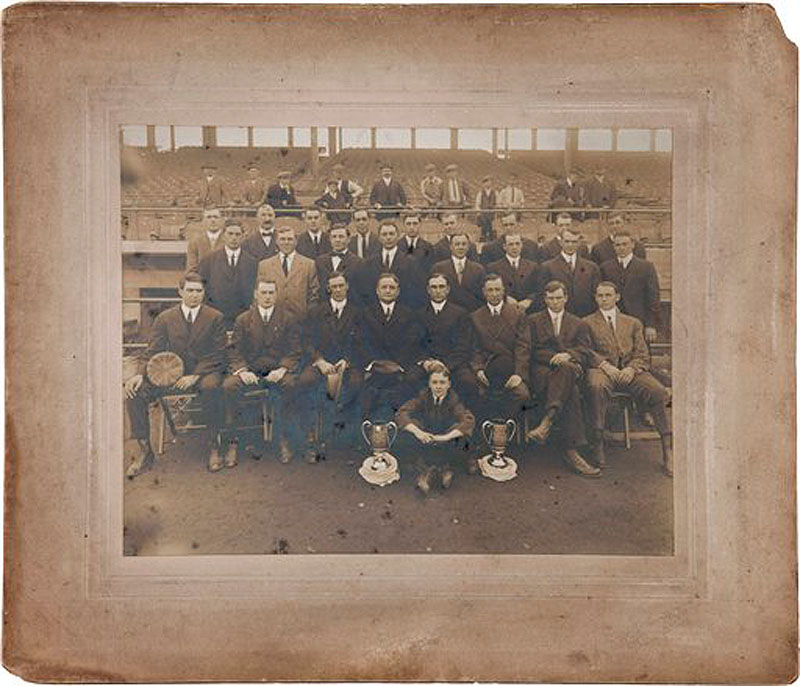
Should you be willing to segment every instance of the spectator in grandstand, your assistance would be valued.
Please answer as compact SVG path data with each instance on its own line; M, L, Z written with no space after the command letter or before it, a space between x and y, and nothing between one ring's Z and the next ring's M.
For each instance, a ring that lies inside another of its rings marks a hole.
M502 277L509 302L516 305L524 312L532 311L537 297L537 289L539 284L537 263L526 259L522 257L523 243L521 235L517 232L507 230L502 239L505 254L503 258L491 263L487 267L487 272L497 274Z
M602 281L597 285L596 294L598 310L584 319L589 329L591 342L586 380L590 418L590 435L594 462L599 466L605 466L605 456L603 440L607 406L613 391L625 391L633 396L640 408L650 412L662 443L662 462L665 473L672 477L672 433L666 410L667 391L649 372L649 355L645 341L642 323L637 318L621 313L617 307L620 297L616 285L610 281Z
M539 272L539 284L538 293L546 298L545 285L553 281L558 281L566 286L566 307L569 312L579 317L584 317L597 309L594 295L596 287L600 280L600 270L594 262L578 255L579 236L570 225L564 225L559 238L561 253L557 256L542 263ZM541 309L544 303L537 303L537 309Z
M419 231L421 220L420 214L414 211L405 215L403 219L404 234L400 239L398 243L400 251L416 261L422 274L427 275L433 258L433 247L431 243L419 236Z
M362 259L367 259L380 251L381 246L377 236L373 234L371 230L369 213L367 209L360 208L353 211L353 225L355 228L355 232L350 239L349 249L353 254Z
M450 237L455 233L464 231L464 227L460 224L458 214L451 211L446 211L442 213L441 218L444 234L442 238L433 246L433 263L449 259L451 255ZM479 258L474 245L470 244L469 250L467 256L469 259L477 262Z
M405 191L400 183L393 178L393 167L384 163L381 167L381 177L374 184L371 191L369 200L372 207L376 210L375 217L378 221L399 216L398 209L406 206L407 200Z
M236 219L227 219L223 231L223 239L224 247L213 251L205 256L199 263L197 270L204 280L206 289L206 297L208 304L224 314L226 330L232 329L236 317L250 306L259 262L241 248L244 230L240 221Z
M622 230L615 233L614 246L617 258L603 262L600 268L602 279L615 283L621 298L619 305L622 312L640 320L645 328L644 335L647 343L656 342L657 331L661 324L661 312L660 289L657 272L652 262L636 257L633 253L634 240L629 231Z
M257 229L244 239L242 246L243 250L248 253L258 261L262 260L277 254L278 250L275 238L274 223L275 225L275 211L269 204L263 204L258 207L256 218L257 224Z
M267 185L265 179L261 176L260 171L257 165L250 165L247 170L247 178L241 190L241 198L243 203L248 206L257 207L264 203L266 198Z
M443 274L448 280L450 287L450 301L472 313L483 305L482 290L485 271L482 265L468 258L470 243L469 236L465 233L454 232L450 237L451 256L447 259L437 262L433 266L432 271Z
M317 207L309 207L302 213L305 229L298 238L297 243L297 253L314 260L321 255L331 251L331 245L328 237L324 232L322 227L323 223L321 210Z
M521 221L522 218L519 209L525 206L525 198L523 190L519 185L518 176L513 172L509 174L509 180L507 185L501 189L498 195L498 207L509 210L513 210L517 221Z
M606 178L606 170L603 168L598 168L592 177L584 185L584 189L585 205L588 207L609 209L615 207L617 199L617 192L613 183ZM588 218L597 218L599 213L590 213L585 216Z
M443 193L443 181L436 173L436 164L425 164L425 175L420 184L420 190L427 208L435 209L440 207L442 203ZM429 211L424 214L433 218L438 218L438 213L434 211Z
M451 460L460 452L465 455L468 440L474 430L475 418L471 411L462 403L456 392L451 389L450 373L444 365L436 364L431 370L426 388L404 403L397 411L396 418L398 427L417 439L408 447L416 459L416 467L419 472L416 485L426 496L430 491L434 481L438 475L442 489L449 488L454 477ZM404 447L401 440L400 449Z
M220 209L215 208L209 208L203 211L203 220L201 224L192 227L187 238L187 250L186 263L187 271L194 271L202 258L212 251L222 246L222 231L224 223Z
M323 434L319 436L310 435L306 453L306 460L316 461L325 457L326 447L332 437L354 441L358 435L354 429L358 424L358 401L363 381L363 360L361 314L348 295L349 285L345 272L335 271L329 273L325 282L329 298L312 308L308 321L308 339L305 343L310 353L310 363L303 371L298 380L297 388L306 400L310 399L312 407L323 414Z
M427 292L429 299L425 306L418 311L417 315L421 328L421 356L418 362L429 375L435 364L441 363L449 369L456 389L469 408L477 405L477 379L470 365L471 325L468 311L450 301L450 286L446 276L435 271L427 278Z
M240 395L243 391L267 388L274 399L274 424L279 441L279 460L285 464L292 459L294 450L301 445L301 425L298 400L295 388L301 353L300 326L289 308L278 299L278 287L272 279L259 276L253 296L254 302L250 308L238 316L235 323L229 354L230 374L223 383L226 405L226 433L229 439L224 466L232 467L237 464L238 445L241 438L235 427L240 424L238 407Z
M550 240L539 247L539 261L543 262L556 257L562 253L563 249L560 240L562 231L568 227L575 232L573 225L573 220L571 214L566 212L560 212L555 221L557 232ZM589 258L589 252L588 247L583 239L582 235L579 234L578 256Z
M468 184L458 176L458 166L455 164L450 164L445 167L446 176L443 185L443 194L442 203L444 207L452 209L462 209L470 206L470 190Z
M204 208L218 208L226 206L229 201L229 195L226 186L220 177L216 174L217 170L215 166L208 165L202 167L203 177L200 183L197 201L200 206Z
M348 201L340 191L338 183L336 179L332 178L327 180L327 187L325 193L315 201L315 205L325 210L328 221L330 225L337 224L348 224L350 220L350 213L347 209L350 205Z
M528 320L531 349L531 380L534 397L542 400L543 417L537 426L528 432L528 438L542 444L548 440L553 424L558 421L562 426L565 445L564 459L572 469L583 476L596 477L601 475L600 469L588 463L577 450L586 444L584 424L579 392L577 383L588 366L588 358L591 341L587 324L564 309L568 299L567 289L561 281L551 281L544 286L546 309L530 316Z
M486 265L501 259L505 256L504 240L503 236L507 234L517 234L521 235L522 228L519 222L518 213L510 212L511 213L501 215L500 220L502 235L496 240L483 246L480 255L480 261ZM534 241L526 237L522 237L522 249L521 256L527 260L537 263L541 261L538 244Z
M576 207L576 208L583 207L585 203L585 192L584 188L578 181L577 171L569 170L563 179L558 181L555 185L551 193L550 202L550 207L562 209ZM584 215L580 212L574 212L569 214L573 219L582 220ZM550 215L550 221L553 221L553 212Z
M346 207L351 208L361 197L364 191L362 187L352 179L348 179L344 177L344 165L340 163L335 163L332 168L333 176L336 182L338 191L346 202Z
M400 280L392 272L379 275L376 288L377 299L373 299L362 311L365 385L362 397L362 413L364 418L389 420L393 418L395 410L416 391L424 375L421 366L414 364L419 357L419 329L416 319L410 310L398 302L401 290Z
M617 232L623 229L625 224L624 217L621 212L614 212L609 214L606 222L608 233L606 237L597 243L591 248L590 257L599 266L606 261L616 259L616 253L614 249L614 238ZM642 259L646 259L646 252L644 246L638 241L634 240L633 254L637 257Z
M481 230L480 240L487 243L496 239L495 232L493 226L495 215L493 211L497 206L497 194L492 185L492 177L488 175L482 178L482 186L480 190L476 195L475 204L475 210L478 212L477 217L477 223Z
M259 263L257 280L273 281L277 285L278 301L286 303L296 317L303 320L312 306L319 301L319 284L314 261L296 252L297 240L292 226L283 224L276 227L278 254L263 260Z
M291 172L285 170L278 173L277 178L277 182L269 187L267 191L267 202L273 207L277 218L288 216L298 217L299 205L296 198L294 189L290 183L291 176Z
M354 275L362 261L348 249L348 232L346 226L334 225L329 232L329 237L331 245L331 251L316 258L315 262L320 285L328 283L329 275L334 272L341 273L347 277L348 283L352 282Z
M202 277L195 272L188 272L181 278L178 290L182 302L159 314L153 323L148 346L138 360L139 372L125 381L124 388L132 438L137 439L139 450L125 473L131 479L152 467L155 457L150 444L149 405L164 394L199 393L203 414L202 422L207 426L210 448L208 467L216 472L222 464L219 453L219 433L224 423L224 409L221 386L226 364L226 338L223 314L203 302L205 291ZM183 375L171 387L161 388L154 386L145 375L148 362L155 354L168 351L177 354L184 363Z
M411 258L398 247L399 235L396 223L391 220L383 220L379 225L378 239L381 245L380 251L367 259L360 265L356 277L356 288L361 303L365 304L374 300L379 276L384 273L394 273L399 279L401 287L400 298L405 306L415 309L424 303L423 276L415 260Z
M506 302L503 281L499 275L490 274L485 277L483 289L486 304L471 314L472 330L474 334L471 365L478 382L477 393L481 399L478 416L504 419L516 417L531 399L526 382L528 374L530 344L527 320L523 312Z

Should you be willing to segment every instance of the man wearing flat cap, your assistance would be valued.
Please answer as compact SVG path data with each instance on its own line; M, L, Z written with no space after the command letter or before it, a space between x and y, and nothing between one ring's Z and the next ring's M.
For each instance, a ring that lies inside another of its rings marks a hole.
M364 191L362 187L355 181L347 178L344 174L344 165L340 163L335 163L332 168L332 176L336 183L338 192L345 200L348 208L352 207L355 202L363 195Z
M350 203L344 194L340 191L338 181L332 177L327 180L326 191L313 203L318 207L324 209L330 226L337 224L349 224L350 220L350 213L348 210Z
M218 208L227 205L229 199L227 190L221 178L216 175L217 167L210 165L202 166L203 177L201 181L198 196L198 204L204 208Z
M241 196L242 201L246 206L256 207L260 206L265 200L267 188L265 180L260 174L259 166L253 165L249 165L247 172L247 178L242 187Z
M470 192L467 183L459 178L458 173L458 166L455 164L450 164L445 167L446 177L443 184L443 203L444 207L452 209L460 209L468 207L470 203Z
M381 167L381 176L373 185L370 196L370 205L376 209L375 218L379 221L389 218L395 218L399 216L398 209L405 206L407 202L406 194L401 184L393 178L393 167L384 163Z
M420 186L420 190L427 208L437 208L441 206L443 194L443 181L436 173L436 165L430 163L425 165L425 176L422 180ZM437 219L439 215L435 212L426 212L425 215Z
M297 212L291 211L298 208L298 203L296 198L294 188L290 185L291 172L285 170L278 173L278 182L270 186L267 192L267 201L274 209L277 218L288 216L297 216Z
M481 190L477 193L475 203L475 208L478 213L477 218L477 223L481 230L481 241L488 242L495 240L496 236L493 228L494 212L490 211L497 207L497 194L492 185L492 177L487 175L482 178L482 185Z

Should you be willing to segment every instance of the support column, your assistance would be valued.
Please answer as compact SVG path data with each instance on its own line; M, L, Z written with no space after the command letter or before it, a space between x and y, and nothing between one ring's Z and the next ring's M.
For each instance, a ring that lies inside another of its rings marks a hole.
M649 148L650 152L655 152L656 144L656 130L654 129L650 129L650 137Z
M509 149L509 129L505 127L504 132L504 139L505 157L507 160L510 156Z
M310 134L311 147L310 148L310 166L311 172L314 177L318 176L319 168L318 132L317 127L311 127Z
M176 149L176 145L175 126L171 124L169 128L170 134L170 150L174 152Z
M370 130L370 145L371 149L376 149L376 127L371 127Z
M329 156L332 157L338 153L337 137L336 135L337 131L337 127L328 127L328 142Z
M578 146L578 128L568 128L566 131L566 135L564 155L564 171L565 173L571 169L574 163Z
M615 152L619 149L618 148L619 128L614 127L611 130L612 137L611 142L611 150Z
M287 139L288 147L290 148L294 148L294 127L287 127Z
M498 129L494 126L491 131L492 131L492 153L495 158L498 154Z
M458 128L450 128L450 150L458 150Z
M254 137L253 128L255 127L249 126L247 128L247 144L250 149L254 146Z
M411 127L410 129L411 149L416 149L416 129L415 127Z
M118 141L121 148L124 144L124 126L119 126L118 131Z
M146 125L146 144L147 148L152 149L156 148L155 125Z
M534 151L538 149L538 128L531 128L531 150Z
M216 127L214 126L202 126L202 133L203 145L207 148L214 148L217 146Z

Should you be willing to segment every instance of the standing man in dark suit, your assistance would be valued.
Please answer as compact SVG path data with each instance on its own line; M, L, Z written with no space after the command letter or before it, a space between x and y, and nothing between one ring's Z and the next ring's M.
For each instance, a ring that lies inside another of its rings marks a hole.
M475 205L475 209L478 213L477 218L477 223L481 230L481 241L487 243L496 239L496 235L493 226L495 215L493 211L497 206L497 193L492 186L492 177L488 175L482 178L482 186L480 191L476 194Z
M452 256L448 259L435 263L431 271L442 273L448 279L450 286L450 300L470 312L477 310L483 303L482 292L485 270L479 263L468 259L470 241L467 234L456 232L450 238Z
M216 175L217 167L209 165L202 167L203 177L201 181L198 196L198 204L204 208L220 208L226 206L229 201L229 194L226 187L221 178Z
M616 233L624 229L625 223L623 215L620 211L609 214L606 222L608 231L607 236L597 243L591 248L590 257L599 267L606 261L616 259L616 253L614 247L614 240ZM633 250L633 255L641 259L646 259L646 251L644 246L640 242L635 240Z
M551 281L545 285L544 299L547 308L530 316L529 321L531 348L531 378L534 396L543 400L544 415L537 427L528 432L528 438L543 444L548 439L553 423L560 420L563 428L566 447L564 457L569 466L581 475L595 477L600 475L600 469L587 463L577 450L586 443L582 411L577 383L588 366L588 356L591 343L587 324L565 310L568 297L565 285L558 281Z
M370 204L376 210L375 217L378 221L399 216L398 209L406 206L407 202L406 194L401 184L393 178L393 169L391 165L385 164L381 166L381 178L374 183L370 196Z
M478 416L506 419L517 416L531 399L527 385L530 345L528 326L524 313L506 302L503 281L499 275L489 274L485 279L483 290L486 304L470 315L474 334L471 365L478 381L478 392L484 401Z
M620 305L621 311L640 320L645 328L645 339L648 344L656 342L657 332L661 325L661 309L659 280L655 267L652 263L633 255L633 238L627 230L618 231L613 242L617 258L603 263L601 267L602 278L615 283L621 296Z
M365 386L362 396L362 415L374 421L382 410L384 419L392 419L397 408L416 391L424 377L424 371L415 363L419 357L419 328L412 312L397 301L401 291L400 279L393 272L379 275L376 288L377 298L362 310Z
M434 263L449 259L452 255L450 243L451 236L457 232L461 233L465 231L464 226L461 224L457 213L450 211L442 212L441 219L444 235L433 247L433 255L432 259ZM467 254L468 259L477 262L479 258L474 245L470 244L469 250Z
M349 287L345 272L334 271L328 274L326 281L329 298L315 306L311 311L308 320L308 339L305 343L308 349L310 363L303 371L298 380L297 389L324 418L322 435L310 438L305 457L310 461L324 459L327 444L332 436L345 436L352 441L357 438L358 414L358 401L363 383L363 359L361 313L348 296Z
M517 217L518 213L511 212L500 217L500 224L502 228L502 234L498 239L484 245L480 254L480 260L485 266L503 258L505 254L504 236L509 234L518 235L522 237L522 247L521 256L525 259L532 262L537 263L541 262L538 245L535 241L521 235L521 226Z
M264 178L260 175L260 171L257 165L250 165L247 170L248 176L242 187L241 194L242 201L245 205L253 207L258 207L265 201L267 188Z
M297 320L286 306L277 302L277 287L274 281L259 278L253 297L255 304L236 318L230 350L230 374L224 382L229 440L225 466L236 466L239 437L235 430L237 422L237 406L240 393L249 389L268 388L274 396L275 422L279 439L279 460L285 464L293 458L293 452L300 444L300 425L311 420L300 413L295 387L301 354L300 330Z
M206 208L203 213L203 222L199 225L193 225L187 236L187 248L186 263L187 271L194 271L202 258L209 253L222 246L222 230L224 222L220 209L216 208Z
M299 254L314 260L321 255L331 251L331 247L329 239L322 229L322 214L319 208L315 207L309 207L303 213L303 218L305 226L305 230L298 237L296 250Z
M350 220L349 201L340 191L336 179L330 178L327 182L326 190L319 198L314 201L315 205L325 210L326 217L330 226L337 224L349 224Z
M433 247L431 243L419 236L419 229L421 220L419 212L410 212L404 216L403 221L404 234L400 239L398 243L400 250L410 258L416 260L421 273L427 275L432 263L433 255Z
M344 165L340 163L335 163L332 168L333 178L336 183L338 192L346 200L346 207L351 208L362 196L364 192L363 188L355 181L344 176Z
M563 179L558 181L555 185L551 193L550 202L550 207L559 209L570 208L580 208L584 206L585 202L585 191L583 185L578 182L578 177L577 172L573 170L569 170ZM570 215L577 220L582 220L583 216L582 212L571 212Z
M257 228L250 235L246 237L242 243L242 249L259 262L278 253L274 230L275 220L275 213L273 208L267 204L263 204L258 207L256 218L257 220Z
M522 237L517 233L505 233L502 239L505 252L504 257L488 265L487 272L499 274L503 279L508 300L519 307L521 311L526 312L532 309L537 299L537 288L539 284L537 264L522 257L523 243Z
M222 312L225 318L226 329L231 330L236 317L250 307L258 264L255 259L241 248L244 231L239 220L230 219L226 220L223 236L224 247L210 253L199 262L198 271L205 281L208 304Z
M278 182L270 186L267 191L267 201L275 210L276 217L283 217L288 216L297 217L299 212L293 211L299 208L294 189L290 184L291 172L284 170L277 175Z
M367 209L361 208L353 211L353 224L355 231L351 237L349 247L350 252L361 259L365 260L373 256L379 252L381 248L380 242L377 237L371 230L369 213Z
M606 170L603 168L598 168L593 176L585 183L584 188L585 203L587 207L609 209L615 207L617 199L617 192L613 183L606 179ZM599 213L587 213L587 218L597 218Z
M616 306L620 297L615 284L609 281L602 281L596 291L598 310L584 319L589 329L592 344L589 353L590 367L587 372L586 383L591 417L592 443L595 463L602 467L605 463L605 457L603 441L607 406L613 391L622 390L631 393L641 408L651 413L662 443L662 462L665 473L672 477L673 468L671 427L666 411L667 391L649 372L649 354L645 342L642 323L636 318L621 313Z
M362 261L348 249L348 232L345 226L337 226L330 229L329 235L332 251L317 258L315 262L318 278L320 285L327 284L330 274L334 272L340 273L346 276L348 289ZM346 296L352 300L359 300L355 293L351 293Z
M223 315L212 307L202 304L205 293L202 277L195 272L189 272L181 279L178 291L182 302L160 313L154 321L147 349L139 359L139 372L124 382L124 389L132 436L139 443L139 452L125 472L131 479L152 467L155 457L150 444L149 404L165 394L198 392L210 440L209 469L216 472L221 466L219 451L219 433L224 423L224 410L221 386L226 364L226 339ZM147 363L157 352L175 352L184 363L183 375L169 388L156 388L145 377Z
M539 277L540 281L539 293L543 293L544 285L552 281L558 281L566 285L567 291L567 298L566 303L568 311L578 317L584 317L596 309L596 303L593 295L600 280L600 271L595 263L578 255L579 236L570 228L563 228L560 236L561 254L545 262L541 265Z
M560 241L561 233L566 229L570 229L579 236L579 241L577 253L580 257L589 258L589 250L581 234L574 228L572 216L569 213L563 212L558 214L555 221L557 233L548 241L539 246L539 262L541 263L556 257L564 250Z

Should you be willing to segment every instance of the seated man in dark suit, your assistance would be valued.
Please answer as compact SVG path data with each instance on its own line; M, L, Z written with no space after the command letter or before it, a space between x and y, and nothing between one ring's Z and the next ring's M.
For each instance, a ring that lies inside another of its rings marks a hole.
M375 216L378 221L400 216L398 210L404 207L408 203L404 187L393 177L393 167L385 163L381 167L381 177L373 185L370 195L369 202L376 211Z
M450 237L451 257L434 264L432 270L446 276L450 285L450 300L470 312L477 310L483 304L482 290L485 273L484 268L478 263L468 258L470 243L469 237L466 233L456 232Z
M585 191L584 187L578 180L578 176L577 172L573 170L569 170L563 179L557 182L551 193L550 200L550 207L561 209L576 207L576 208L583 207L585 203ZM583 213L579 212L575 212L571 215L578 220L583 220Z
M523 244L522 237L517 233L511 232L504 235L502 239L505 252L504 257L488 265L488 272L499 274L503 279L508 300L519 307L524 313L532 310L537 297L538 277L538 264L522 257Z
M603 442L607 406L613 390L627 391L635 398L640 407L651 413L655 426L661 437L663 468L667 476L672 476L672 433L666 410L667 391L649 372L648 353L643 334L643 325L638 319L621 313L616 307L620 297L615 283L604 281L597 285L596 296L599 309L584 319L589 329L592 345L589 353L590 367L587 372L586 382L591 418L591 437L595 463L601 466L605 464L605 455Z
M565 457L567 464L579 474L593 477L600 476L600 469L587 463L577 450L586 443L582 411L577 383L588 364L588 354L591 343L587 326L583 321L565 310L568 297L565 285L558 281L552 281L544 286L546 309L530 316L529 321L531 347L531 379L535 398L540 399L545 414L537 426L528 432L528 438L540 443L546 443L554 422L560 420L563 429L566 448Z
M152 327L149 344L139 361L139 372L124 382L124 387L132 437L138 441L140 450L126 471L128 477L133 478L150 468L155 460L150 443L149 404L164 394L198 392L203 410L203 422L208 428L211 446L208 465L215 470L221 466L219 451L219 435L224 419L221 385L226 363L226 338L223 314L202 303L205 293L202 277L195 272L189 272L181 280L178 289L182 302L157 315ZM183 375L170 388L156 388L144 375L147 363L155 354L167 351L175 353L182 359L184 366Z
M452 256L450 241L451 237L456 233L464 233L464 229L460 222L460 219L457 213L451 211L447 211L441 214L441 221L444 235L433 247L432 262L437 263L448 259ZM477 251L474 245L470 244L467 255L468 259L478 262L479 258Z
M471 325L468 312L463 308L455 304L449 299L450 287L446 277L442 273L432 272L427 282L428 303L416 313L421 326L421 355L419 363L428 374L435 365L443 364L448 368L457 391L468 407L477 407L477 379L470 365Z
M250 235L246 237L242 243L242 249L253 257L259 262L277 254L278 250L275 238L275 211L269 204L264 204L258 207L256 218L257 228Z
M609 215L606 222L608 232L607 236L593 246L590 252L590 258L600 267L605 261L616 259L616 253L614 247L614 240L617 232L622 231L625 226L624 215L620 212L614 212ZM646 259L646 251L643 245L638 241L634 241L633 253L637 258Z
M517 213L511 212L500 217L500 224L502 228L502 234L498 239L484 245L480 255L480 260L485 266L503 258L505 253L504 246L504 235L513 234L522 236L521 227L518 220ZM522 246L521 255L524 259L536 263L541 262L538 244L534 241L526 237L522 237Z
M322 214L319 208L315 207L308 207L303 214L303 218L305 226L305 230L298 236L296 249L299 254L314 260L321 255L330 252L331 248L329 239L322 229Z
M398 302L402 284L396 274L384 273L379 276L376 288L377 300L364 307L362 314L363 332L365 387L362 397L362 416L373 421L377 418L391 419L399 406L415 392L424 377L424 372L415 363L419 357L419 328L411 311Z
M348 249L349 237L347 227L338 225L329 230L329 237L331 245L331 251L318 257L315 261L319 283L322 287L328 283L328 277L334 271L342 273L348 278L348 285L352 280L354 275L362 261ZM351 299L356 294L350 294Z
M471 314L472 329L474 334L471 365L479 383L478 392L482 399L482 407L477 408L479 417L505 419L517 416L526 406L530 399L527 382L530 348L529 332L525 315L516 307L507 303L505 299L505 289L502 278L496 274L488 274L485 279L483 290L486 304Z
M561 236L564 230L568 229L579 236L577 253L580 257L589 258L589 249L583 237L575 228L572 216L569 213L563 212L558 214L555 221L557 232L549 241L545 242L538 248L539 252L539 262L542 263L558 256L563 251L563 247L561 243Z
M283 170L277 176L278 182L270 186L267 191L267 202L275 209L276 217L298 216L299 203L297 201L294 188L290 185L291 171Z
M240 437L235 428L238 423L238 399L241 392L268 387L271 396L275 396L275 423L279 437L280 461L287 464L293 457L293 449L299 445L300 424L312 421L304 414L299 416L294 388L301 356L300 329L294 314L285 304L277 302L276 282L259 277L254 294L254 304L236 319L230 348L229 363L231 375L226 378L223 385L226 403L226 424L229 435L225 466L234 466L237 462L237 450Z
M455 475L451 465L451 458L467 449L466 441L473 433L475 422L474 415L463 405L458 396L450 387L450 373L444 365L438 364L431 368L427 387L400 407L396 415L397 425L416 439L411 449L416 456L419 473L417 485L423 493L428 494L436 474L440 475L442 489L448 489Z
M619 306L621 311L638 319L645 325L645 339L648 344L656 341L658 329L661 323L661 312L660 289L657 272L652 262L636 257L633 253L634 239L626 229L615 234L614 245L617 258L604 262L601 266L602 279L615 282L621 298Z
M330 225L339 224L348 224L350 220L350 213L348 209L350 205L349 198L339 190L339 183L335 178L330 178L327 182L326 190L321 197L315 200L314 204L319 207L324 209Z
M578 254L579 236L569 227L564 227L560 236L561 252L558 256L546 261L540 266L539 273L540 286L537 290L541 296L544 290L543 286L551 281L559 281L567 287L567 310L578 317L583 317L596 309L596 303L594 299L595 288L600 279L600 273L596 264ZM544 303L538 303L537 310L542 307Z
M323 435L312 437L306 452L306 460L313 461L324 458L329 438L335 435L353 440L357 437L358 415L357 403L363 382L363 359L361 321L360 311L348 297L349 286L345 273L333 270L325 279L330 300L321 302L312 309L309 315L307 329L310 364L301 373L297 385L298 393L303 393L305 402L324 414Z
M381 245L377 237L371 230L369 213L367 209L360 208L353 211L353 220L352 224L355 230L350 239L349 250L355 255L361 259L367 259L378 253L381 249Z
M222 312L225 318L226 330L232 329L236 317L250 307L258 264L252 256L241 248L244 232L240 220L230 219L225 222L223 233L224 247L211 252L200 261L197 271L202 276L206 286L206 296L208 304Z
M416 212L407 213L403 219L404 234L399 240L398 245L401 251L411 258L416 260L421 274L427 275L432 263L433 255L433 247L431 243L419 236L420 218L420 214Z

